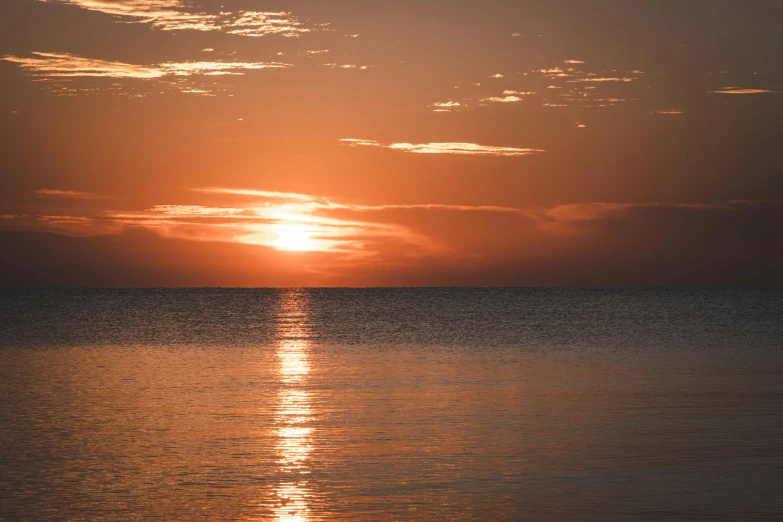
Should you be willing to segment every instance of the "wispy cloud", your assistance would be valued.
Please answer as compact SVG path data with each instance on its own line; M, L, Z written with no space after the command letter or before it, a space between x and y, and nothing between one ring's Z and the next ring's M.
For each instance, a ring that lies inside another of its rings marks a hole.
M772 90L753 88L729 87L725 87L709 92L712 94L745 95L762 94L778 94L781 92Z
M164 70L119 62L114 62L80 57L66 53L56 53L32 52L33 57L23 57L6 55L0 58L2 60L18 64L27 73L41 76L58 77L100 77L123 78L158 78L165 75Z
M222 26L226 33L245 36L258 37L275 34L290 37L294 37L313 31L313 28L307 27L300 21L288 12L272 12L240 11L236 17L228 20L221 19ZM232 16L221 13L221 17L227 17Z
M345 216L345 212L368 212L372 210L391 210L386 208L335 203L326 198L307 194L247 189L206 187L193 189L197 192L243 199L224 206L210 205L159 204L143 210L104 211L91 215L37 215L26 225L78 236L117 233L130 228L143 228L151 230L164 237L200 241L218 241L257 245L283 250L303 250L335 253L345 259L361 259L377 255L379 245L393 243L393 250L398 251L402 245L408 255L433 254L439 251L438 243L406 227L395 223L354 219Z
M366 70L370 68L370 66L364 65L350 64L328 63L321 64L321 65L337 69L351 69Z
M158 79L168 76L186 76L203 75L207 76L226 75L242 75L251 70L274 69L289 68L290 64L278 62L233 62L215 61L169 62L153 65L140 65L82 57L66 53L31 52L31 56L25 57L8 55L0 57L0 59L16 64L28 74L41 77L65 79L81 78Z
M402 143L382 144L373 140L345 138L339 141L350 146L366 146L386 148L399 151L422 154L444 154L467 155L498 156L522 156L546 152L540 149L505 147L483 145L472 143L451 142L443 143L430 143L422 144Z
M521 97L510 95L509 96L497 97L493 97L483 98L479 101L486 102L510 103L522 101Z
M317 197L305 194L286 192L269 191L253 189L237 189L214 187L202 187L191 189L196 192L216 194L222 194L272 199L285 199L299 201L315 201Z
M71 199L94 200L107 198L107 196L101 194L77 191L67 190L50 189L42 188L34 191L34 194L39 197L52 198L67 198Z
M449 101L447 102L437 102L431 105L433 112L450 112L463 109L463 105L459 102L453 101Z
M291 67L291 64L276 62L203 62L172 62L160 64L159 69L168 74L179 76L202 75L241 75L250 70L273 69L281 69Z
M619 219L631 211L649 209L695 211L739 210L751 207L783 207L783 201L755 201L734 200L730 201L712 203L690 202L643 202L621 203L597 202L574 203L557 205L549 208L527 209L524 214L537 222L539 229L555 232L569 232L573 230L573 225L586 222L614 219Z
M293 37L315 30L319 25L308 26L288 12L242 11L235 12L225 11L214 13L207 13L188 3L178 0L39 0L48 3L72 5L81 8L114 16L123 21L149 24L153 28L161 30L179 30L220 31L230 34L254 37L273 35Z
M624 83L636 81L636 78L628 77L588 77L586 78L581 78L567 81L570 83L594 83L617 82L624 82Z
M116 16L134 16L148 18L155 18L166 15L180 8L184 8L184 4L178 0L40 0L46 3L59 4L67 4L77 6L85 9L97 11Z
M664 110L660 110L652 111L651 114L656 115L680 115L684 114L685 111L681 109L662 109Z

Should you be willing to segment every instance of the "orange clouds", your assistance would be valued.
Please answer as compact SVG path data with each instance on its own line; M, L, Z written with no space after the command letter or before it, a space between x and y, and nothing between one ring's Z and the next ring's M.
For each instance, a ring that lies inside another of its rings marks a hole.
M43 188L34 191L34 194L39 197L56 198L83 199L83 200L96 199L103 199L108 197L100 194L76 191L66 190L49 189Z
M120 78L155 79L167 76L213 75L240 75L249 70L273 69L286 68L292 65L278 62L168 62L153 66L145 66L80 57L66 53L55 53L33 52L33 57L4 56L0 59L17 64L29 74L47 77L97 77Z
M447 154L493 156L523 156L545 152L539 149L507 147L480 145L481 144L456 142L419 144L405 143L394 143L385 145L372 140L346 138L339 141L353 147L364 146L384 148L418 154Z
M66 53L56 53L32 52L33 57L23 57L7 55L0 57L0 60L16 63L29 74L51 77L99 77L122 78L140 78L144 79L159 78L167 73L159 69L124 63L85 58Z
M309 27L288 12L281 11L277 12L242 11L235 12L221 11L213 14L205 13L185 2L176 0L40 0L49 3L66 4L119 17L133 18L140 23L146 23L156 29L168 31L180 30L219 31L229 34L256 37L271 35L279 35L287 37L294 37L313 31L315 27Z
M777 94L780 92L771 90L754 88L726 87L725 87L709 92L712 94L745 95L764 94Z

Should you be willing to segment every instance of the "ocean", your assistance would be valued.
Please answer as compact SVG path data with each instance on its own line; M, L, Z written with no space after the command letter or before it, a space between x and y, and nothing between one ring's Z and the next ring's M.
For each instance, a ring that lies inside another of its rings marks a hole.
M783 290L753 289L438 289L254 289L0 290L0 520L320 520L697 521L783 520Z

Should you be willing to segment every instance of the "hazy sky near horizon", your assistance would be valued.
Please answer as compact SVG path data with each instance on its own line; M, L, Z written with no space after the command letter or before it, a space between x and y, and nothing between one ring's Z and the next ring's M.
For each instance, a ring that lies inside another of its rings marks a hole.
M7 0L0 3L0 269L2 286L89 286L684 285L783 285L783 3L777 0L660 2L635 0L481 1L351 1Z

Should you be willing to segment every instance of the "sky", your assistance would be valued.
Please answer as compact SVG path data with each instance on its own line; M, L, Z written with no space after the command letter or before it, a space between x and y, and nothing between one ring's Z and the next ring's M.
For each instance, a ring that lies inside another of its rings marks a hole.
M660 2L635 0L444 1L71 0L4 0L0 10L0 286L672 286L783 285L783 4L774 0Z

